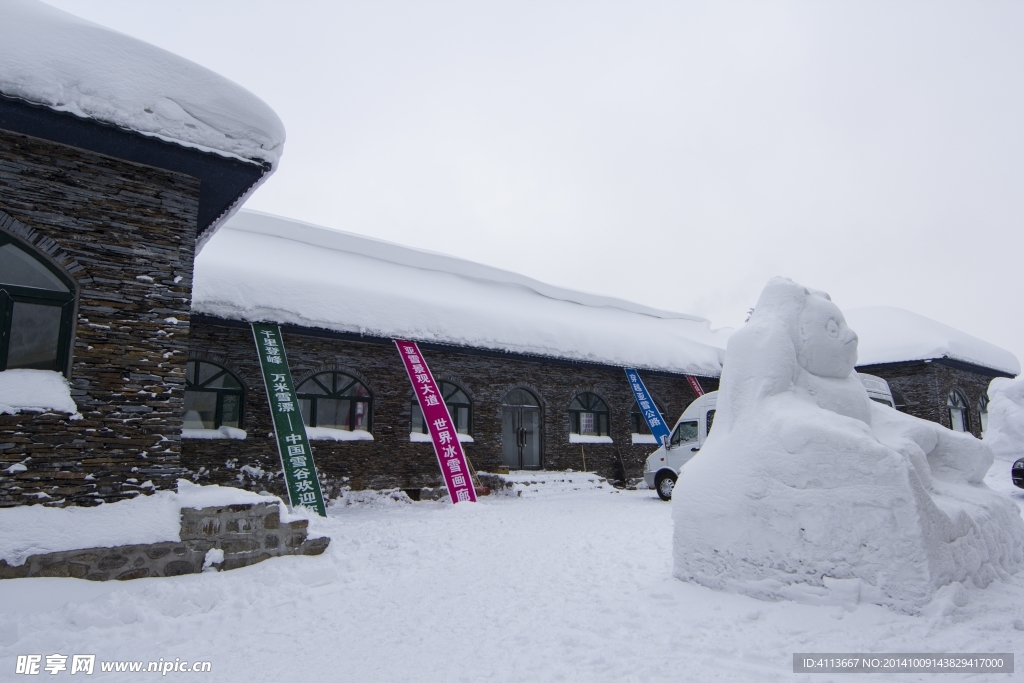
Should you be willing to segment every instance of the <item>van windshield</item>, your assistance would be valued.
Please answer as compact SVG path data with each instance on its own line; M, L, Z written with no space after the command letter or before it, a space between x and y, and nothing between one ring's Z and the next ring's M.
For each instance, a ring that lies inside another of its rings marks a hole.
M698 422L695 420L691 421L680 422L677 426L671 437L670 444L673 446L677 446L683 443L695 442L698 438Z

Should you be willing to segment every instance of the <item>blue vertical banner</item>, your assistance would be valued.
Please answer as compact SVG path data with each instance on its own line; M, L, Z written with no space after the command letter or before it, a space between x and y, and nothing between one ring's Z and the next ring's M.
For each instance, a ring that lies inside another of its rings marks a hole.
M657 407L636 370L632 368L625 368L626 375L641 412L652 434L660 445L666 446L670 436L670 431Z

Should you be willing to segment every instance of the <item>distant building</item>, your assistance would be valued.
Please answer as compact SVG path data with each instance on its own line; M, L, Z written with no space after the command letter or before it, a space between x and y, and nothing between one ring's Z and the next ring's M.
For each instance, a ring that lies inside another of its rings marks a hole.
M404 488L412 493L441 484L437 462L393 338L417 339L442 391L468 456L476 469L589 469L616 479L639 478L654 441L640 415L622 368L636 366L666 419L673 422L696 396L685 375L696 376L705 391L716 390L725 338L701 318L659 311L624 301L561 289L485 265L245 210L230 220L197 257L181 463L199 481L277 490L280 465L249 321L281 322L289 364L327 496L342 488Z
M1014 377L1020 373L1020 363L1013 354L992 344L945 325L908 311L890 307L874 307L850 310L846 314L847 321L860 337L858 371L887 379L899 409L917 417L939 423L951 429L971 433L980 438L987 420L988 386L994 377Z

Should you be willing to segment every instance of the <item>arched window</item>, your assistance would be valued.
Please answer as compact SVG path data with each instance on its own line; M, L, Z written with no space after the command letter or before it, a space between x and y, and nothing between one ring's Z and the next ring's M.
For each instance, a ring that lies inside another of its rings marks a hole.
M319 373L305 380L297 387L296 392L303 420L306 426L336 429L350 431L363 431L370 432L372 428L372 396L365 386L355 378L342 372L328 371Z
M472 407L468 396L461 388L451 382L440 381L439 386L441 394L456 428L457 433L467 435L471 434L472 422ZM417 399L413 397L411 408L411 433L427 434L428 430L419 405Z
M0 234L0 370L21 368L50 370L61 372L66 371L74 304L74 283L63 273L27 248Z
M609 436L609 411L606 403L595 394L588 392L584 392L579 394L574 398L569 407L571 433L583 436Z
M651 433L646 421L641 411L641 407L634 398L630 415L632 432L633 434L642 435L650 435ZM665 408L660 402L655 400L654 405L663 417L666 413Z
M193 360L187 362L184 402L185 411L183 429L216 429L223 427L241 428L242 419L243 387L239 380L228 370L216 364L205 361Z
M948 399L948 405L951 429L960 432L970 432L968 408L968 402L960 392L954 389L949 392Z
M982 394L980 398L978 407L981 424L981 429L983 435L987 429L988 419L988 409L989 399L987 394Z

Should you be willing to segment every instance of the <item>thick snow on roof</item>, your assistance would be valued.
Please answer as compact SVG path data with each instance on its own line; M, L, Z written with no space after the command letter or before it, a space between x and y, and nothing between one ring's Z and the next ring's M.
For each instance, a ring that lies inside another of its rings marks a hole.
M33 0L0 0L0 93L187 146L239 158L276 164L283 150L285 131L282 122L268 105L242 87L205 68L162 49Z
M717 377L728 330L712 331L706 319L662 311L621 300L557 288L517 274L465 260L252 211L241 211L226 223L196 258L192 311L231 319L269 321L394 338L402 338Z
M900 308L881 306L847 310L845 314L848 324L859 336L858 365L945 358L965 362L1016 375L1021 371L1020 363L1014 354L995 345L933 320Z

